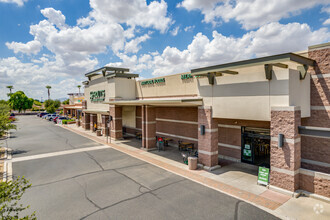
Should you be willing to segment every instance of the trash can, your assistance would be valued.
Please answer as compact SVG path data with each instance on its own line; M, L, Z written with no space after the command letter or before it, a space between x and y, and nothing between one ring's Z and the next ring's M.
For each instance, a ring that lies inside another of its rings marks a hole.
M189 158L188 156L188 166L189 170L196 170L197 168L197 157L190 156Z
M99 130L96 130L97 137L98 136L102 136L101 132L102 131L98 129Z

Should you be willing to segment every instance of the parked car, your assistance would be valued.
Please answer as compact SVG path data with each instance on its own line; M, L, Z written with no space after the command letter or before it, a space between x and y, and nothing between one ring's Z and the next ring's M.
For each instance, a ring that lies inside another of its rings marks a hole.
M16 120L15 115L14 113L11 113L9 117L9 118L11 121L15 121Z
M48 120L52 117L54 116L55 118L56 114L52 113L54 114L49 114L44 118L47 120Z
M39 114L39 118L40 116L41 118L49 113L46 112L43 112Z
M51 121L56 117L60 116L56 114L52 114L49 118L48 116L48 120Z
M55 123L57 123L57 125L60 121L65 120L69 120L69 118L64 116L60 116L62 117L58 117Z
M55 124L57 120L57 119L61 116L58 116L52 119Z

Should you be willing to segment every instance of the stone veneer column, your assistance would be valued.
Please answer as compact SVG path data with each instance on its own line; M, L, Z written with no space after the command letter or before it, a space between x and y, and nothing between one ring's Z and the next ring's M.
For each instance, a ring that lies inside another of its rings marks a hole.
M108 126L107 122L109 118L109 115L102 115L102 127L101 125L102 130L102 134L105 136L107 136L109 132Z
M142 109L142 146L148 150L156 148L156 108L151 106L143 106Z
M199 163L203 165L205 169L209 170L213 170L220 167L218 164L218 125L217 121L212 118L212 107L208 106L202 106L198 108L198 127L199 125L198 134L198 159ZM200 129L203 124L205 127L205 134L201 135Z
M120 106L110 105L109 112L110 110L110 116L112 116L112 122L109 124L111 124L110 133L111 138L117 139L121 139L123 137L122 134L122 107Z
M85 130L89 130L90 128L90 114L88 113L84 113L83 119L81 120L83 120L82 125L82 126Z
M301 142L300 135L298 132L298 128L301 124L301 114L300 107L294 106L290 106L286 107L271 107L271 142L270 165L270 185L282 188L290 191L294 191L299 189L299 169L301 165ZM284 135L284 142L282 148L278 147L278 137L279 133Z

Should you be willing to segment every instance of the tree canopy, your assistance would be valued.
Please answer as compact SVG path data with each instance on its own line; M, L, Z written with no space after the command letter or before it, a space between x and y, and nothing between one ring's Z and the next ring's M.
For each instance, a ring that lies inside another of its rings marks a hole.
M33 105L34 99L30 98L27 97L23 91L18 91L10 95L10 99L8 101L9 106L14 110L18 110L19 112L24 111L28 109L31 109Z
M8 104L0 102L0 137L2 137L5 133L7 131L11 129L15 129L16 127L16 125L12 124L10 118L9 119L10 113L10 108Z
M69 99L68 99L64 101L63 100L62 104L67 105L69 104Z
M61 106L61 102L58 100L53 100L49 99L44 102L45 108L48 113L53 113Z

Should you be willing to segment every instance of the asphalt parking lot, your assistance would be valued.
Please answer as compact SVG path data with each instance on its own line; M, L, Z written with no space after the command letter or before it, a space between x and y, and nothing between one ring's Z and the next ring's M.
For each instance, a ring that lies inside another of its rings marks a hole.
M9 147L13 149L13 177L24 176L33 184L23 197L22 202L26 205L31 205L29 212L35 210L38 219L275 219L277 218L254 206L176 175L157 167L107 147L95 150L91 148L96 147L102 147L102 145L34 116L21 116L17 122L18 130L11 133L13 137L9 141ZM52 155L39 158L34 155L53 153Z

